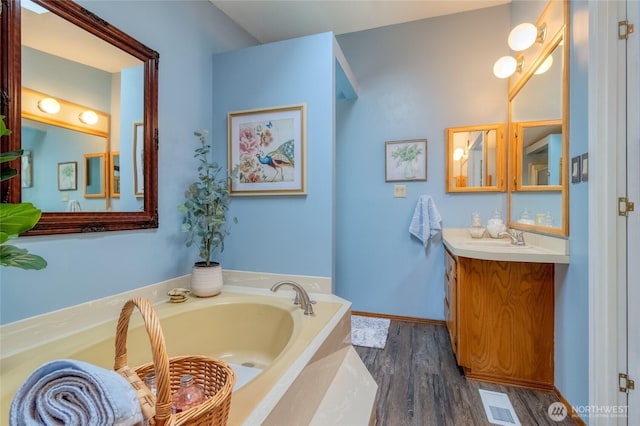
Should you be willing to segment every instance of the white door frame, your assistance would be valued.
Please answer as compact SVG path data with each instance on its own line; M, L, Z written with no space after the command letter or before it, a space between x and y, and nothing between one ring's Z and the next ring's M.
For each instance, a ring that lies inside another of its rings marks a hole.
M637 119L640 115L640 47L637 29L640 24L640 3L636 1L627 1L627 19L635 24L636 32L630 35L626 44L628 49L626 66L627 72L627 149L626 153L627 161L627 195L636 205L640 204L640 123ZM640 214L637 207L635 212L629 214L626 224L627 230L627 257L628 261L627 270L627 306L635 306L634 310L628 308L627 331L627 374L640 385L640 338L637 327L640 322L640 313L637 308L637 302L640 298L640 265L637 261L640 255ZM629 392L628 399L629 411L628 424L640 424L640 387L636 384L636 390Z
M614 38L611 34L613 22L617 13L611 2L591 0L589 4L589 66L588 83L588 130L590 161L588 197L589 215L588 219L589 271L589 406L617 405L617 349L618 345L617 310L617 266L616 262L617 238L610 238L616 235L616 225L617 213L614 209L617 195L616 176L607 172L616 170L616 150L611 148L617 139L617 102L616 79L617 58ZM589 419L592 425L611 425L617 424L605 418Z
M618 7L626 2L589 0L589 64L588 87L589 155L589 257L589 405L598 407L619 405L618 372L623 371L619 365L626 362L626 354L619 354L618 347L626 342L626 333L619 326L619 312L623 310L619 305L619 292L624 292L623 283L625 271L619 268L620 247L624 240L624 235L619 235L617 204L619 176L619 147L624 141L620 120L624 113L619 106L625 95L618 86L619 64L618 56L621 43L617 38ZM617 425L619 420L626 423L626 419L617 419L612 417L593 417L589 419L590 425Z

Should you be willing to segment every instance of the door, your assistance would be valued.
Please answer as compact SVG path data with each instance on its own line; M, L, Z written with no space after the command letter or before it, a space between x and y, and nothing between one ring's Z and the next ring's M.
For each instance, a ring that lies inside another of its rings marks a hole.
M627 112L626 117L626 193L629 200L635 202L635 211L627 214L626 219L627 268L626 281L626 293L627 319L626 323L627 343L627 371L630 378L636 380L635 390L630 390L627 394L627 425L640 425L640 310L638 306L640 299L640 238L640 172L640 106L640 43L638 33L640 21L640 1L626 1L627 20L635 25L635 32L631 33L626 41L626 80L627 84L626 97Z

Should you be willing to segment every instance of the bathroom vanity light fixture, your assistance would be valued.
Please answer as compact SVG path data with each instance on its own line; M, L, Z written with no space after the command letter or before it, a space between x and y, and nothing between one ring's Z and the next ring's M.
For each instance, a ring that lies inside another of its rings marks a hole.
M40 111L51 114L57 114L60 110L60 103L56 99L49 97L39 100L37 106Z
M95 112L90 110L87 110L82 112L79 116L79 120L83 123L89 125L93 125L97 123L98 121L98 116Z
M534 24L528 23L522 23L513 28L508 37L508 44L511 49L515 51L522 51L527 49L535 43L542 44L545 40L547 28L546 24L542 24L540 28L536 27Z
M503 56L496 61L493 67L493 72L496 77L502 79L508 78L516 72L522 72L524 65L524 59L525 58L521 57L517 59L511 56Z
M542 44L546 37L547 26L543 23L538 29L534 24L528 23L521 23L512 29L508 37L508 44L511 49L517 52L523 51L537 43ZM493 68L493 72L496 77L502 79L508 78L513 75L516 71L521 72L524 68L524 58L521 56L517 59L512 56L503 56L496 61ZM542 73L549 67L539 72ZM550 68L551 63L547 64Z

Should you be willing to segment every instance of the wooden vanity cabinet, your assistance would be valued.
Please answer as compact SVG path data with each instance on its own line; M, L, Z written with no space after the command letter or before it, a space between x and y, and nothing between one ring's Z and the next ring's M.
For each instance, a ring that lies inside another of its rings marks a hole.
M445 290L444 288L445 298L444 304L445 310L445 320L449 333L450 339L454 354L457 354L457 302L456 293L457 283L456 279L457 271L457 264L455 258L450 254L448 250L445 250Z
M492 382L509 384L541 389L553 389L554 378L554 264L542 263L499 261L456 257L445 249L445 316L454 354L458 363L464 370L467 377Z

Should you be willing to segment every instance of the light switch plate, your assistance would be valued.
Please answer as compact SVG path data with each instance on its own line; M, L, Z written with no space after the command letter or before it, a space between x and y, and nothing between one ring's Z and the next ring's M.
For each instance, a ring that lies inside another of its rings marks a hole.
M394 197L397 198L406 198L406 185L394 185Z

